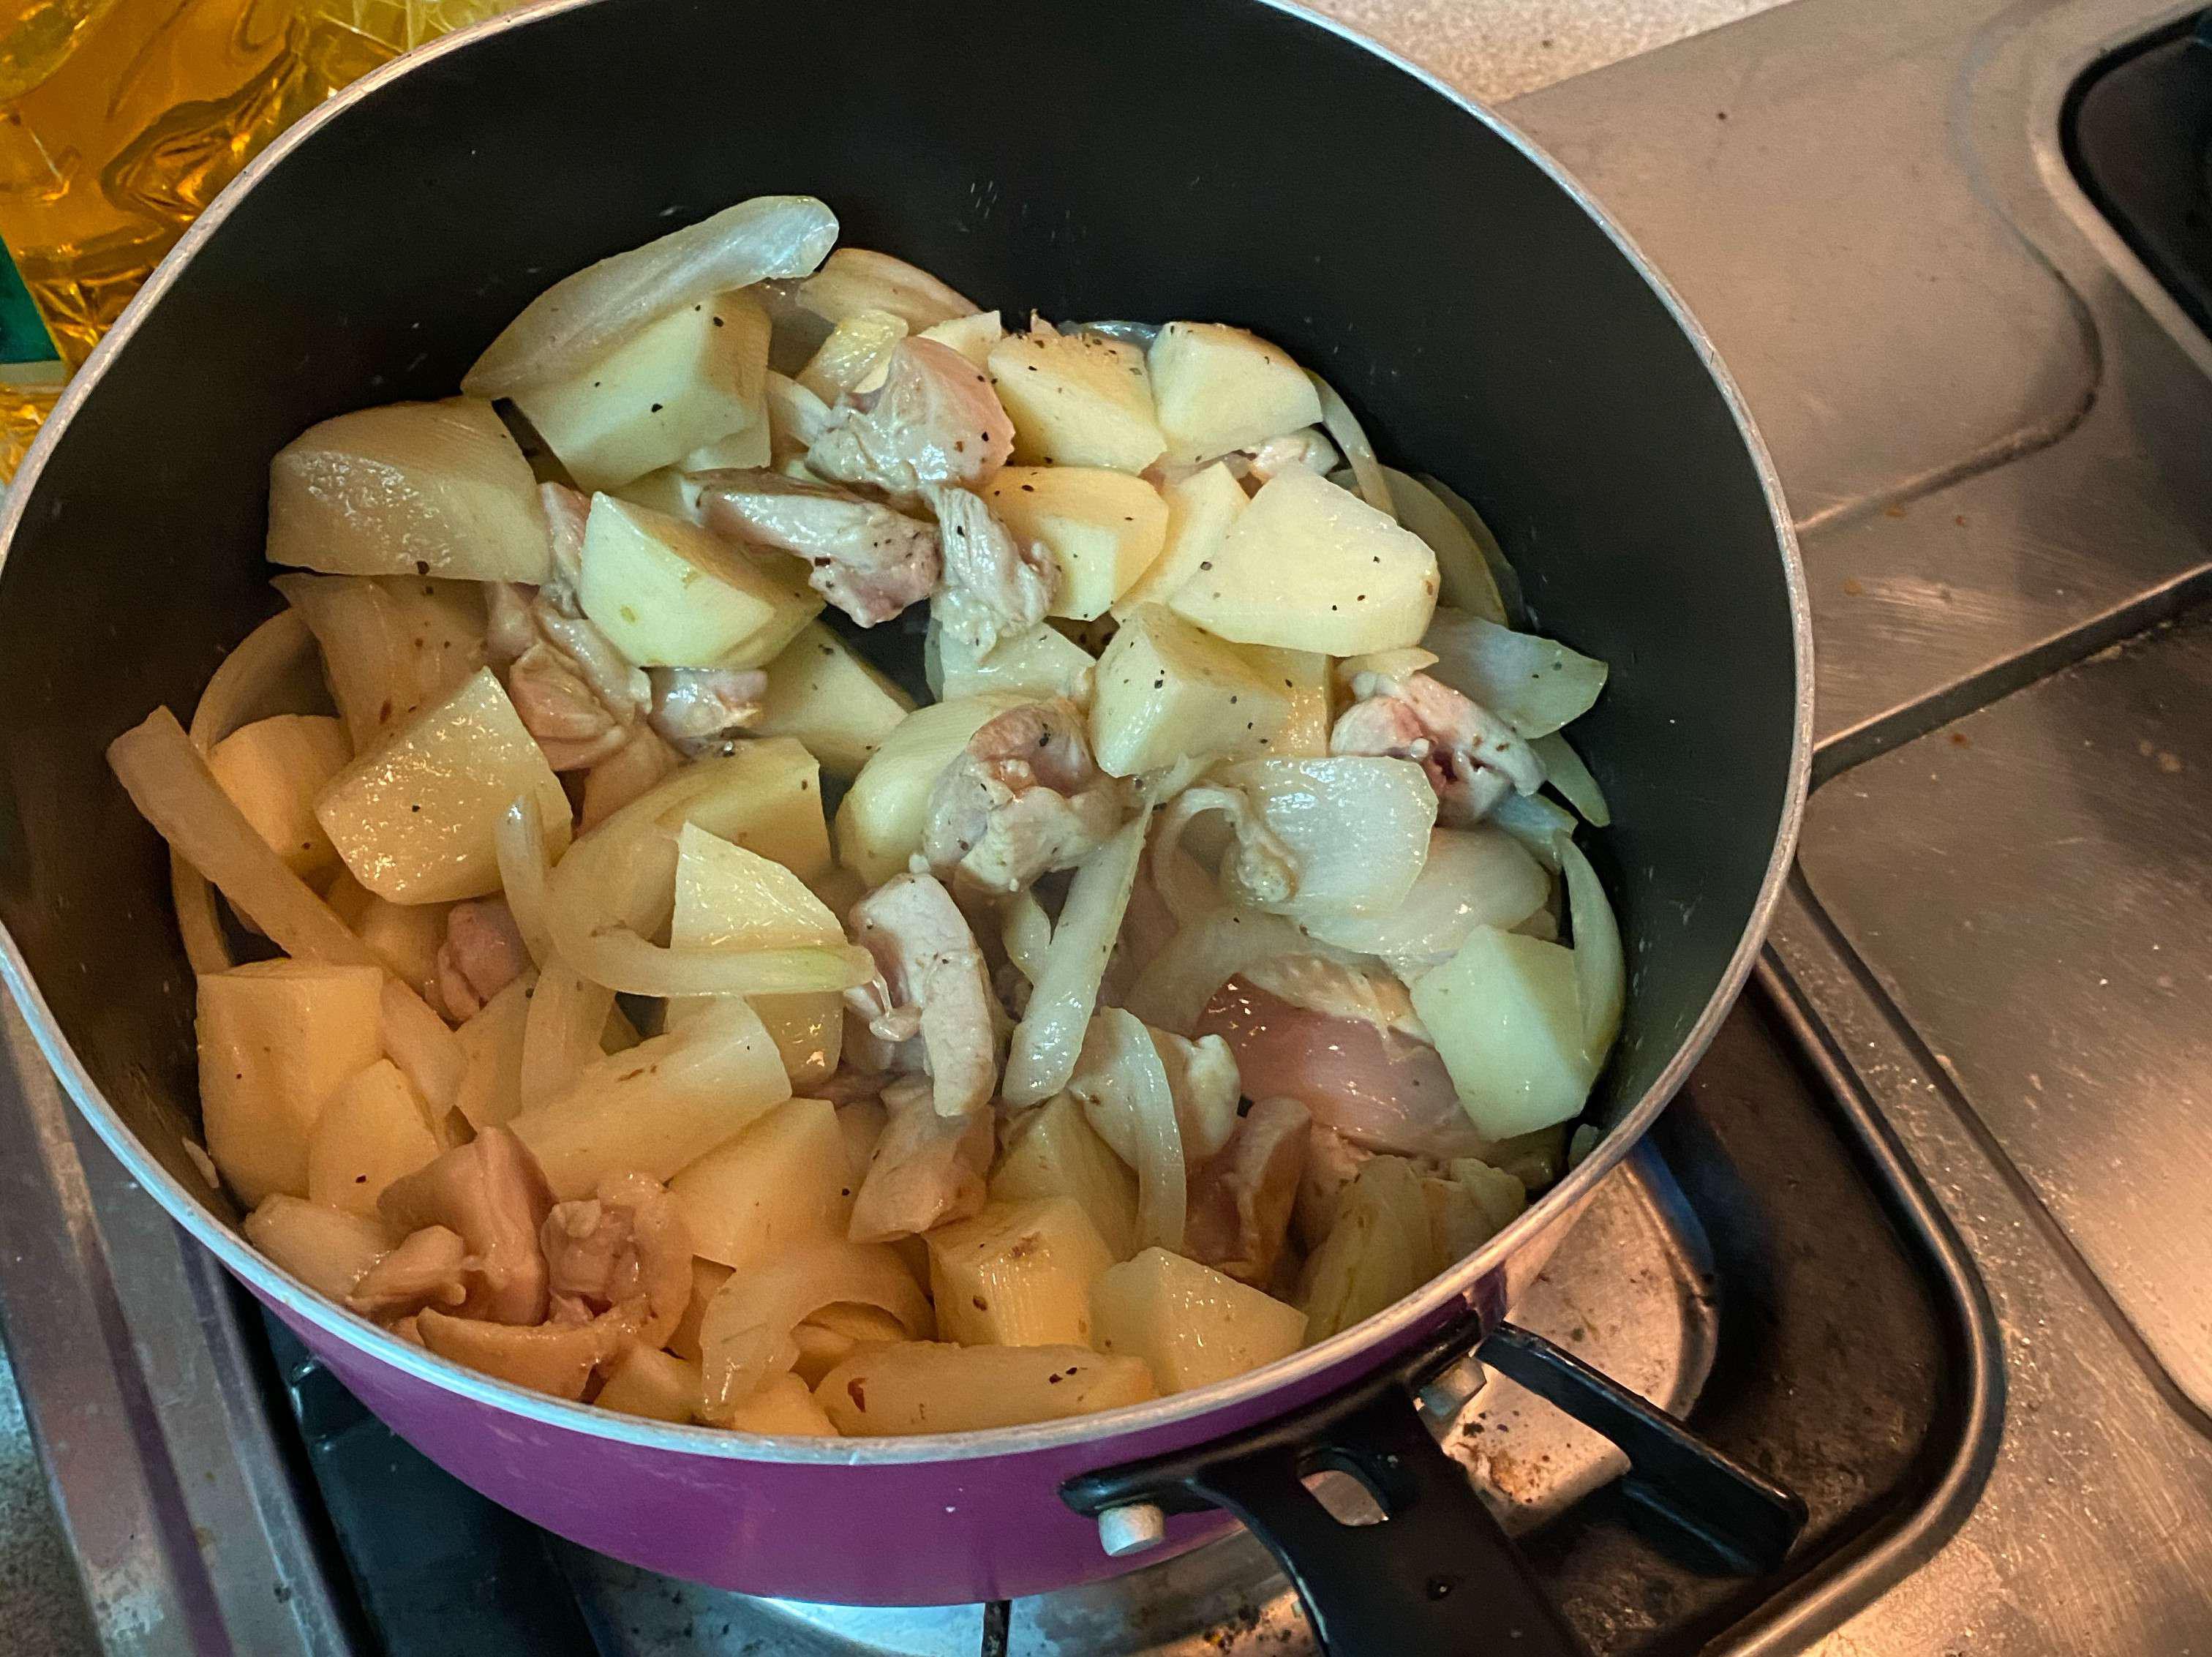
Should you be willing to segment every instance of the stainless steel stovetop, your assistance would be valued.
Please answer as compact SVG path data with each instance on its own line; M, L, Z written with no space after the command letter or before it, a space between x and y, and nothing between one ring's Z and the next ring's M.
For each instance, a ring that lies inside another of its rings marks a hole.
M1711 329L1771 443L1802 533L1819 649L1820 758L1802 856L1755 990L1666 1125L1572 1239L1525 1317L1800 1487L1816 1511L1807 1551L1773 1584L1716 1584L1644 1547L1606 1506L1604 1451L1494 1381L1451 1438L1601 1651L2131 1656L2212 1651L2212 1292L2197 1265L2212 1256L2212 947L2204 881L2212 851L2212 346L2150 278L2069 174L2059 133L2069 88L2104 53L2187 14L2123 0L1800 0L1745 22L1519 99L1509 111L1617 212ZM306 1450L261 1326L77 1125L11 1021L17 1087L0 1099L0 1316L100 1639L131 1653L369 1651L413 1609L447 1614L426 1563L387 1553L359 1587L343 1563L351 1500L414 1476L310 1375L299 1387ZM562 1585L562 1627L606 1653L1298 1653L1310 1642L1255 1548L1237 1540L1102 1588L1006 1606L864 1613L737 1600L502 1533L451 1614L531 1599L512 1556ZM1343 0L1331 9L1422 55L1419 6Z

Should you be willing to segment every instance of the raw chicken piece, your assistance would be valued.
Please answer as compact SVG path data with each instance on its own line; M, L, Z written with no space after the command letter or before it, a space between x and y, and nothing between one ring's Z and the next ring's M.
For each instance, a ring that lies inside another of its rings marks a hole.
M575 597L580 581L583 547L590 507L590 497L575 489L550 482L539 484L540 500L550 527L553 574L546 587L550 596L564 610L575 613Z
M657 1348L669 1337L689 1301L692 1287L692 1246L680 1211L663 1185L640 1174L629 1173L603 1177L592 1198L564 1202L553 1206L541 1228L540 1240L547 1264L551 1305L557 1322L603 1317L622 1325L625 1337Z
M1074 867L1113 834L1123 819L1120 789L1098 769L1089 749L1083 712L1065 698L1010 709L987 722L939 778L932 791L921 850L932 870L960 875L984 891L1009 895L1022 891L1047 872Z
M1026 634L1042 621L1054 595L1059 567L1040 545L1023 545L981 497L966 490L931 485L922 493L939 522L944 586L940 596L946 626L964 650L976 658L988 654L1002 639Z
M1308 1110L1295 1100L1276 1097L1255 1101L1221 1150L1206 1162L1192 1183L1184 1245L1191 1257L1248 1284L1263 1288L1271 1281L1282 1251L1306 1162L1313 1124Z
M534 1159L519 1138L505 1127L483 1128L471 1142L442 1154L422 1169L392 1182L379 1198L379 1211L387 1224L405 1234L439 1225L459 1234L467 1246L469 1288L458 1314L504 1324L529 1325L542 1322L548 1310L548 1274L538 1233L553 1204L552 1193Z
M986 1176L996 1143L992 1113L982 1106L958 1114L943 1112L941 1097L933 1100L928 1085L911 1081L888 1087L882 1096L890 1113L855 1198L848 1235L857 1242L888 1241L979 1213L987 1201Z
M908 337L894 348L884 387L872 394L843 399L830 411L829 426L808 449L808 466L821 476L903 498L915 496L928 484L974 484L998 472L1012 454L1013 427L986 375L950 347L933 340Z
M1422 765L1440 799L1439 823L1449 826L1469 826L1481 819L1509 791L1532 794L1543 785L1542 768L1525 742L1506 723L1460 692L1421 672L1395 675L1362 673L1353 677L1354 703L1336 721L1328 742L1330 753L1382 755L1413 759Z
M1336 1016L1294 1005L1240 976L1228 980L1197 1022L1198 1032L1222 1034L1236 1057L1246 1095L1297 1099L1322 1123L1370 1149L1428 1157L1482 1156L1487 1146L1462 1111L1448 1073L1434 1046L1363 1016Z
M767 673L759 669L656 667L649 671L653 701L650 720L653 729L687 757L697 757L760 718L768 687Z
M1320 1122L1310 1124L1307 1148L1294 1201L1293 1222L1297 1239L1309 1250L1318 1247L1334 1228L1342 1193L1376 1153L1359 1146Z
M878 1041L896 1047L919 1038L923 1067L933 1081L936 1109L947 1117L960 1117L988 1105L997 1087L999 1050L996 1007L983 954L966 919L942 883L927 874L897 875L859 901L848 917L853 935L875 959L879 972L872 981L847 992L848 1004L868 1020L868 1032ZM902 1068L906 1055L886 1053L881 1069Z
M937 584L941 567L937 528L842 487L799 479L765 469L726 469L696 474L703 521L715 533L795 554L811 564L810 585L863 626L878 625L927 595Z
M444 1226L429 1226L414 1232L368 1269L345 1299L349 1308L380 1322L408 1317L431 1305L455 1308L466 1299L467 1246L460 1236Z
M502 897L459 902L447 913L445 937L435 957L438 990L448 1016L457 1022L470 1019L531 964L529 953L511 911Z

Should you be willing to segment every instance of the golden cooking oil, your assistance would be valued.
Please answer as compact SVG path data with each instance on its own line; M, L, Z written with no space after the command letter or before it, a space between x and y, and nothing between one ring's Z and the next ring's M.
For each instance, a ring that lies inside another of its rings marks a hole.
M0 477L9 476L63 384L193 217L272 137L340 87L424 40L507 9L516 0L0 0L0 240L13 269L0 269Z

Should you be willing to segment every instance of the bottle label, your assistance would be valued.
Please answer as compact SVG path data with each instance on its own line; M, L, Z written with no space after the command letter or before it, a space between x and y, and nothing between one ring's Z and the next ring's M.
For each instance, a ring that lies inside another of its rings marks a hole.
M0 372L15 364L58 363L60 356L23 279L4 247L0 247Z

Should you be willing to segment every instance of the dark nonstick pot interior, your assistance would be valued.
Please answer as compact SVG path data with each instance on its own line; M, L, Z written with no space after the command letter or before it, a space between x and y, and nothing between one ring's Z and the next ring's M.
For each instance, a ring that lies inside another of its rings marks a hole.
M893 0L774 9L712 0L597 0L506 29L370 89L217 211L132 324L31 483L0 580L0 911L66 1036L127 1123L176 1172L193 1098L191 983L169 911L164 855L106 771L103 746L160 702L188 711L220 655L274 606L260 551L269 455L310 422L366 404L449 393L472 355L539 289L578 266L756 192L811 192L836 209L849 242L896 252L1010 314L1232 320L1279 340L1336 383L1394 462L1437 474L1480 505L1522 571L1539 625L1613 665L1609 691L1576 735L1612 800L1617 825L1592 846L1620 905L1633 979L1625 1039L1596 1107L1613 1120L1654 1083L1721 982L1754 908L1790 801L1797 679L1785 560L1755 454L1685 328L1601 226L1541 164L1447 95L1308 19L1250 0L1039 1L1010 14Z

